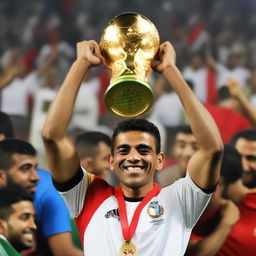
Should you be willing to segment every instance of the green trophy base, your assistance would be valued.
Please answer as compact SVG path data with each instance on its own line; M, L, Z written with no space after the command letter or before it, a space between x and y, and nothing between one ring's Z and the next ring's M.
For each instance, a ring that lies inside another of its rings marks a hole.
M121 117L129 118L141 116L145 114L149 111L153 104L154 99L153 92L151 88L147 83L131 78L124 78L120 77L117 81L111 84L106 91L104 99L105 105L108 110L114 114Z

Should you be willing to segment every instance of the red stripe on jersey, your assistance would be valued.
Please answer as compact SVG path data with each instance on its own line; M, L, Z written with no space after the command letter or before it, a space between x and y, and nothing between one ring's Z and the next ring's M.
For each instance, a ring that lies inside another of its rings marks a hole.
M82 246L84 245L84 234L89 223L94 214L99 207L105 200L113 195L113 187L109 185L106 181L99 177L95 176L93 182L88 186L82 210L79 215L75 218L75 220L77 224L80 235Z

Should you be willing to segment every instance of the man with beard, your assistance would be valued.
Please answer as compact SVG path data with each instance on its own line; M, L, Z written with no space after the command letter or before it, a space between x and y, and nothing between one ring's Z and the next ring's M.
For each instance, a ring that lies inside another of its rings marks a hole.
M229 145L225 145L223 161L221 167L221 179L213 196L207 208L193 229L186 255L191 256L221 256L225 255L232 256L244 255L249 256L255 256L256 246L256 189L250 189L244 186L241 179L243 171L241 159L241 156L233 146Z
M22 188L18 186L13 186L9 187L0 188L0 256L18 256L21 251L32 248L36 244L33 238L33 234L36 228L35 221L35 211L33 205L32 196L28 193Z
M37 164L36 151L32 145L25 141L17 139L7 139L0 141L0 187L9 186L16 184L22 187L34 197L34 204L36 212L38 229L37 238L36 251L30 254L40 256L46 255L63 256L81 256L82 252L75 247L72 242L70 221L70 217L66 206L63 200L58 193L53 187L50 174L45 171L37 169Z
M243 174L243 184L249 188L256 188L256 131L253 129L244 129L233 136L230 142L230 144L234 146L242 156L242 162L244 171Z

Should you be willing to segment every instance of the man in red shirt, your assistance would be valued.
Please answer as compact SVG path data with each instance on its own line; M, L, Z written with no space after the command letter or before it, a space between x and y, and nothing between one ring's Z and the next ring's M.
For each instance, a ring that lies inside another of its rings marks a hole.
M221 256L227 255L232 256L240 256L244 255L249 256L255 256L256 246L256 189L250 189L244 186L241 178L243 170L242 171L241 157L235 149L231 146L226 146L224 152L224 157L221 169L221 173L222 179L211 201L209 206L193 229L186 255L193 256L199 255L201 256L205 255L212 256L216 255Z

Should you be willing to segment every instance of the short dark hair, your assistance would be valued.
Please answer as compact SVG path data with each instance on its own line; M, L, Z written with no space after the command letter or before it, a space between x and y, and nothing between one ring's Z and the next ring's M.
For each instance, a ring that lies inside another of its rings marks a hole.
M234 135L233 136L231 139L229 144L235 147L236 144L238 139L241 138L243 138L250 141L256 141L256 130L252 129L244 129L238 132Z
M178 133L190 134L193 134L193 132L190 126L188 125L179 125L181 126L177 126L177 129L176 127L175 131L176 136Z
M23 140L12 138L8 138L10 139L5 139L2 141L0 141L0 169L8 171L14 163L12 157L13 154L20 154L32 156L36 156L36 151L34 147L29 143Z
M110 147L111 147L111 138L107 135L101 132L95 131L90 131L80 134L75 140L75 144L77 148L78 153L80 158L91 156L95 153L95 149L101 141L102 142L103 142Z
M0 134L4 134L5 138L13 138L14 136L14 130L12 122L10 118L6 113L2 112L0 112Z
M31 194L28 193L25 189L18 185L14 184L10 185L12 186L8 186L0 188L0 219L6 220L7 222L10 216L14 211L12 205L21 201L28 201L33 202L33 198Z
M218 90L218 94L217 99L218 97L218 102L219 102L232 98L232 97L227 86L225 85L221 86Z
M114 148L114 144L116 136L120 133L123 133L131 131L139 131L146 132L154 136L156 143L156 152L157 154L160 153L161 147L161 140L159 131L157 127L151 122L145 119L137 118L133 118L135 119L128 119L118 123L117 126L114 131L112 137L112 142L111 151L113 154Z
M223 159L221 165L221 176L225 184L228 184L236 182L236 181L242 177L243 170L242 163L241 155L239 153L233 146L226 144L224 146L224 150Z

